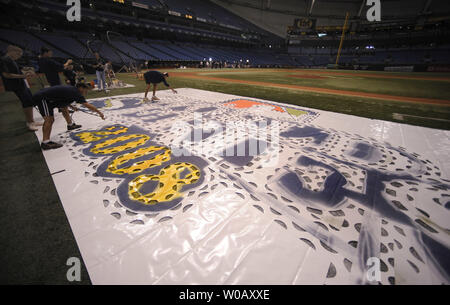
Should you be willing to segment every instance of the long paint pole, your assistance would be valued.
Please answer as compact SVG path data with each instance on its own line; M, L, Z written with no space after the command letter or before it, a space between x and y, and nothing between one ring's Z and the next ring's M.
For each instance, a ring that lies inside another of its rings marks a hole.
M346 15L344 26L342 32L340 43L337 56L335 65L337 66L339 62L340 57L343 44L345 36L345 34L347 27L349 16L349 12L347 12Z

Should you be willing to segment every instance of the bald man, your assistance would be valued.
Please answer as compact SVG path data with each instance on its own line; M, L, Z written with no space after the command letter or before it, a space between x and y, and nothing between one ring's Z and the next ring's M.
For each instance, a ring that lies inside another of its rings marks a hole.
M37 126L42 125L34 121L33 114L33 107L32 94L26 82L26 78L34 75L34 73L30 71L23 74L16 62L20 58L22 57L23 53L22 49L13 45L9 45L6 51L6 55L1 58L0 65L0 71L2 80L6 91L14 92L22 104L23 110L25 115L27 128L31 131L36 131L38 130Z

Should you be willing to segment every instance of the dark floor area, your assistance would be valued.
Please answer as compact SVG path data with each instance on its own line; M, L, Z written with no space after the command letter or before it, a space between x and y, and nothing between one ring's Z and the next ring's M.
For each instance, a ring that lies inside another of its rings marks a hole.
M81 256L44 158L41 152L38 140L33 132L27 131L21 105L11 93L2 93L3 97L0 106L0 184L1 198L0 227L0 284L90 284L89 276L83 262L81 268L81 282L69 282L66 277L66 273L70 266L65 265L69 257L78 257L81 261Z

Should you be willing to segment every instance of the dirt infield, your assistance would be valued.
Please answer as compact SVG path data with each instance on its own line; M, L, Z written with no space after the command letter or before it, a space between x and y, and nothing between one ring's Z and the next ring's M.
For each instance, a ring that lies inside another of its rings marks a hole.
M259 86L290 89L315 93L336 95L383 100L411 103L429 104L445 106L450 106L450 100L424 98L420 98L388 95L354 91L340 90L312 87L267 82L243 80L232 79L203 75L202 72L172 72L171 74L176 77L207 80L231 83L235 83ZM344 75L350 75L354 76L356 75L348 73ZM314 71L317 73L322 73L322 71ZM341 73L340 71L335 73ZM384 77L383 75L378 77Z

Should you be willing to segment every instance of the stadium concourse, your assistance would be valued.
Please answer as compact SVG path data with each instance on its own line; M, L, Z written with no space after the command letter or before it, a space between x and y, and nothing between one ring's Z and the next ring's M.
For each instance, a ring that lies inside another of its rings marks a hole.
M80 22L67 21L67 1L1 1L0 42L1 51L0 144L2 203L0 246L0 284L129 284L278 285L325 284L376 285L423 284L438 285L450 283L450 140L450 110L449 3L437 1L388 1L382 5L382 22L366 20L366 1L332 1L182 0L82 1Z

